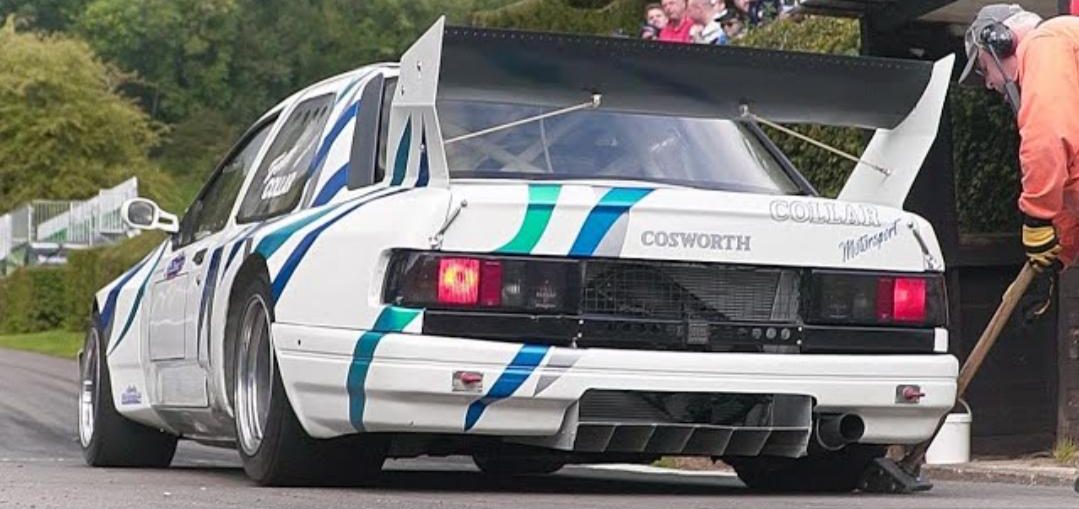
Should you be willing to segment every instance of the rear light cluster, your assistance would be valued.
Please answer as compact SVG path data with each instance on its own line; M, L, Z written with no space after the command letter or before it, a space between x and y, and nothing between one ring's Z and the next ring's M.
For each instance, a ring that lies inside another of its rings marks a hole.
M941 326L946 324L946 306L943 280L942 276L873 275L818 271L811 274L808 287L811 293L807 302L808 312L806 318L806 323L817 324L889 325L908 326Z
M581 313L582 286L590 262L585 260L443 253L401 250L393 253L383 296L384 302L401 306L431 309L577 316ZM947 312L943 278L940 274L877 274L862 272L826 270L809 270L803 283L799 317L804 324L879 327L933 327L946 325ZM620 311L612 309L609 313L594 313L580 318L595 319L603 315L613 318L623 317ZM664 281L656 281L656 291L662 293ZM701 317L687 315L683 319L701 321ZM635 324L647 318L634 314Z
M446 255L433 253L399 252L391 263L389 278L384 301L404 306L443 309L473 308L538 313L565 313L575 311L579 300L579 270L577 262L524 258L520 259L480 256Z

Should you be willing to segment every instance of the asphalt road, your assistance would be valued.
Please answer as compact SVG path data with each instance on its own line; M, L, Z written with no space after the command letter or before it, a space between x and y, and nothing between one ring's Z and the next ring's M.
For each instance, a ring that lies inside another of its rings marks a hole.
M390 461L383 477L371 487L340 489L297 489L259 488L247 482L234 452L183 443L171 468L159 470L93 469L83 465L75 432L75 367L73 362L0 349L0 508L117 508L226 507L271 509L278 508L498 508L527 509L545 507L640 508L644 509L753 507L758 508L979 508L1079 508L1079 496L1070 489L940 481L932 492L910 496L888 496L857 494L837 496L776 496L751 493L734 477L722 475L689 475L574 466L552 476L524 478L500 482L487 478L462 459Z

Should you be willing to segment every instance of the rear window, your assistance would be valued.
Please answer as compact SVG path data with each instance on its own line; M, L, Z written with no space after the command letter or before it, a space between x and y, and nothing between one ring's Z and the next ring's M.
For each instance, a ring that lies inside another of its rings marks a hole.
M733 121L583 110L520 125L445 145L452 178L579 179L618 179L648 181L713 189L772 194L800 194L801 190L775 158L747 128ZM439 113L443 134L446 139L542 114L551 110L534 106L456 101L439 102Z

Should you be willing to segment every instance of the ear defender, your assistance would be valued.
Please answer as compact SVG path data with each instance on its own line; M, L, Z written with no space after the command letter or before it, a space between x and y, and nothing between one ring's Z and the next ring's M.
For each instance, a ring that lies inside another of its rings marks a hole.
M999 59L1003 59L1012 56L1015 51L1015 39L1014 34L1010 28L1000 22L995 22L988 25L982 29L979 35L979 41L981 46L989 50Z

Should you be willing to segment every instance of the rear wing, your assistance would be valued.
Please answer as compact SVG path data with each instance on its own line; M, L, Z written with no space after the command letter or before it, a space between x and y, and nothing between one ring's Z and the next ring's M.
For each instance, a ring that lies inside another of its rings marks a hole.
M872 165L858 165L841 199L901 205L935 135L954 56L934 64L918 61L787 52L723 46L685 45L592 36L449 27L440 19L401 58L401 72L391 113L388 180L395 185L443 185L449 182L436 106L437 100L464 100L513 103L562 108L590 101L594 93L602 95L600 110L690 117L740 119L746 111L775 122L853 126L878 130L865 155ZM888 176L877 170L889 167Z

